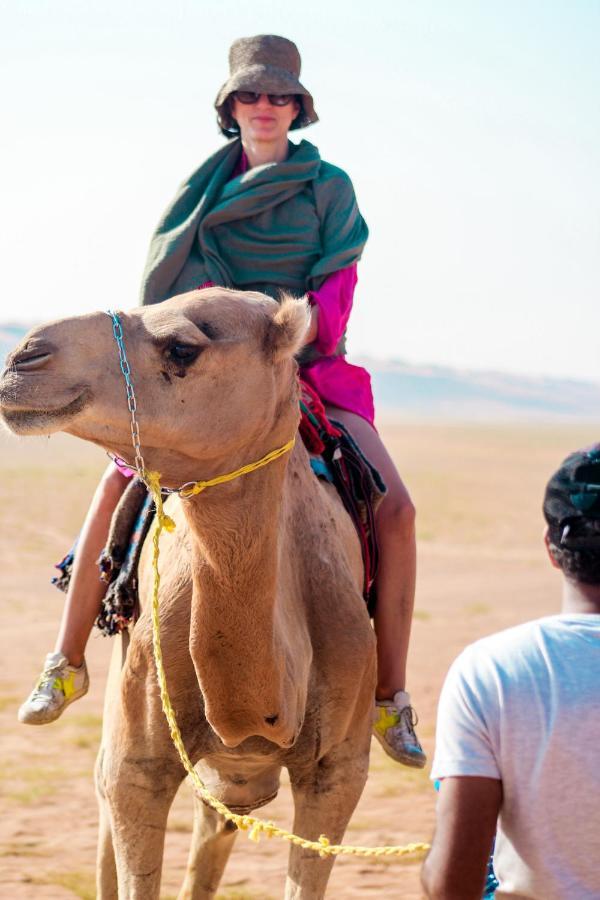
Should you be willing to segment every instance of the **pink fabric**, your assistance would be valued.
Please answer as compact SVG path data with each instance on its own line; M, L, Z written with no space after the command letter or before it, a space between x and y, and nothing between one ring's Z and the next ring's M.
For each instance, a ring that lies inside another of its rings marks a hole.
M126 478L130 478L137 473L127 466L123 459L117 458L113 458L113 461L116 467L122 475Z
M233 171L231 178L234 178L248 171L249 167L249 163L245 149L242 148L242 151L239 159Z
M343 356L331 356L345 331L352 307L354 290L357 282L357 265L353 265L328 276L319 289L308 294L311 305L317 305L319 309L317 338L314 343L315 348L326 357L301 368L301 376L314 389L324 404L336 406L359 415L374 426L374 404L370 377L366 369L348 363Z
M314 345L317 351L326 356L333 354L341 338L345 331L352 307L353 295L357 281L357 267L355 263L351 266L328 276L318 291L309 291L308 296L311 304L319 307L318 326L318 334Z

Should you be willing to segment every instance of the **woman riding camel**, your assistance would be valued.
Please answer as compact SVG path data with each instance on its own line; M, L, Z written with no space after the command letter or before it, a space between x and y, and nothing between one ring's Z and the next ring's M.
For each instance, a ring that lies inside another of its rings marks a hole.
M344 338L357 278L357 264L369 235L347 174L321 159L316 147L306 141L291 144L287 133L318 121L311 95L300 82L300 56L294 43L280 36L262 35L235 41L229 53L230 77L220 90L215 103L220 130L229 141L186 180L153 235L142 286L142 304L152 304L208 284L264 292L276 298L282 289L299 296L307 294L311 308L310 325L300 363L302 377L324 402L328 415L344 425L383 478L388 490L376 513L379 552L374 623L377 638L378 668L374 733L389 756L405 764L422 768L427 761L414 731L414 714L406 688L406 664L414 599L416 558L413 503L374 426L374 409L369 374L345 360ZM113 511L126 486L129 474L111 464L98 486L81 533L55 651L48 655L39 682L18 713L21 722L38 725L58 719L65 707L89 689L84 650L107 586L98 579L97 561L105 545Z

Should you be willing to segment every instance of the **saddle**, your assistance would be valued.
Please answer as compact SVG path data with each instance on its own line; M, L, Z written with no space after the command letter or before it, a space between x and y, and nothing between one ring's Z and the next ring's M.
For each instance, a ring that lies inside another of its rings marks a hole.
M310 455L311 466L316 476L334 485L355 526L360 543L364 566L363 594L370 616L374 615L376 602L375 582L378 560L378 550L375 523L375 512L386 491L382 478L365 456L342 424L328 419L321 400L307 384L301 382L300 419L299 433ZM95 624L104 635L111 636L124 630L138 615L138 564L143 544L155 514L154 503L143 482L135 476L126 489L113 515L107 544L99 560L100 578L107 583L107 590ZM60 573L51 580L60 590L67 591L78 541L57 567Z

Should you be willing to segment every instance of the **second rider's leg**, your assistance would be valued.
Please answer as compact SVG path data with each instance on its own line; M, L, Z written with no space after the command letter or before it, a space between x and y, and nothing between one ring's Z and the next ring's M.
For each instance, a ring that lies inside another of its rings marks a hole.
M105 472L96 490L86 516L78 541L71 578L54 652L47 655L43 671L33 691L19 710L18 718L24 724L45 724L59 717L67 705L85 694L88 688L88 677L84 657L85 648L107 586L99 578L98 559L106 544L112 515L128 483L128 479L112 463Z
M54 652L61 652L73 667L82 665L86 645L107 586L99 577L98 560L106 544L113 513L129 481L111 462L105 472L95 492L82 527L76 550L73 569Z

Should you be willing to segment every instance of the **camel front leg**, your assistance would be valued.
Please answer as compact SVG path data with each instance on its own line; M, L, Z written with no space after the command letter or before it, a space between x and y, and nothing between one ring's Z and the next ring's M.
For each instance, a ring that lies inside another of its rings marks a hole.
M102 766L105 748L101 747L95 769L96 789L99 811L99 827L97 857L97 900L118 900L117 876L110 813L106 797L102 772Z
M99 814L99 828L96 881L97 889L97 900L118 900L118 885L112 833L109 816L105 803L101 800Z
M225 821L220 815L194 795L194 828L185 878L178 900L212 900L216 893L237 834L237 828L231 823Z
M141 758L126 754L110 760L106 755L103 764L103 779L109 815L117 876L119 900L158 900L159 896L167 817L175 794L185 774L178 761L157 757ZM107 892L106 900L112 896Z
M332 843L341 843L346 827L362 793L368 773L369 754L364 747L349 749L345 743L301 773L290 771L295 808L294 833L312 840L316 840L324 833ZM319 900L323 898L334 861L332 856L322 858L315 852L292 845L290 852L285 894L285 900Z

